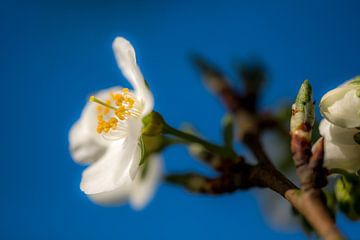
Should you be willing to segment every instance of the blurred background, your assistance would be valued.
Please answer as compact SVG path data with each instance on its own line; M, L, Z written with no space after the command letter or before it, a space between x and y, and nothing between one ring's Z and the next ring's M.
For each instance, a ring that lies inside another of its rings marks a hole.
M162 184L152 202L142 212L135 212L127 205L117 208L104 208L92 204L78 188L83 167L73 163L68 150L68 132L72 124L79 116L89 94L100 89L116 85L128 86L115 63L111 47L112 40L119 35L126 37L134 44L141 68L155 95L157 108L173 126L179 126L184 122L191 122L205 136L214 141L220 141L220 121L224 114L223 106L202 86L198 73L189 61L189 53L198 52L223 68L227 74L235 79L234 63L248 59L260 59L266 66L270 79L265 86L261 106L266 109L274 108L294 98L301 82L308 78L313 86L316 102L327 90L360 73L360 24L359 20L360 2L356 1L234 1L85 1L78 0L54 1L1 0L0 5L0 54L1 106L0 229L0 239L235 239L301 239L305 237L300 228L288 222L288 228L271 225L265 217L256 194L252 191L216 197L192 195L177 187ZM189 157L186 148L176 147L165 152L166 168L167 172L197 169L204 172L203 167ZM337 223L351 239L359 239L359 223L353 223L340 214ZM280 217L280 223L287 223L285 218Z

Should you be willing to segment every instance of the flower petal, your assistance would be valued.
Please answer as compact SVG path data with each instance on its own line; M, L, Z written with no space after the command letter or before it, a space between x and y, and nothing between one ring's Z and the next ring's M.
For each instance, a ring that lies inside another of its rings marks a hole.
M360 146L358 145L344 145L335 143L331 141L327 141L326 138L324 144L325 150L324 161L324 165L329 168L338 168L345 169L352 172L357 171L360 167Z
M95 203L104 206L117 206L126 203L129 197L130 191L132 185L130 184L128 185L122 186L115 189L111 191L98 193L96 194L92 194L86 195Z
M324 117L329 121L338 126L346 128L354 128L360 126L360 117L359 113L360 109L360 97L356 96L359 90L359 86L354 84L347 84L339 87L330 91L322 97L320 104L320 110Z
M127 186L132 183L138 169L141 156L140 151L139 140L141 133L141 128L142 126L141 119L136 118L128 119L128 136L122 140L113 141L106 152L103 157L86 169L83 173L81 188L86 194L94 194L114 190L121 186L129 187Z
M360 148L360 145L357 144L354 139L354 135L360 131L354 128L345 128L339 127L331 123L325 119L324 119L320 122L319 129L320 133L326 140L331 141L334 143L345 145L358 145Z
M133 159L130 164L129 173L131 179L134 179L138 171L139 167L139 166L143 152L142 146L140 140L142 129L142 123L141 119L137 118L130 118L132 119L128 119L128 133L132 138L136 138L137 140L137 146L133 146L137 149L135 150Z
M73 126L70 131L69 137L70 147L70 151L73 159L78 163L82 164L95 162L97 160L106 152L106 148L103 144L99 144L99 142L95 140L93 136L84 125L81 121L77 121Z
M80 118L73 126L70 131L69 138L70 150L73 158L76 162L81 163L90 163L95 161L101 157L105 152L107 147L111 142L106 140L100 135L96 132L97 122L97 115L96 104L88 102L85 106L83 110ZM117 87L113 87L108 89L102 90L96 93L95 96L101 99L107 98L111 92L115 92L121 89Z
M162 166L162 160L159 155L151 155L147 160L147 167L144 177L141 173L137 174L134 184L134 186L131 192L130 198L130 202L134 209L140 210L150 201L153 196L159 182L161 178Z
M114 190L120 186L126 187L133 183L128 173L129 169L129 158L131 162L134 149L126 147L125 141L114 141L109 147L103 157L93 164L86 169L85 170L82 175L82 179L80 187L86 194L95 194Z
M139 68L136 62L136 58L135 51L131 43L124 38L120 37L116 37L113 43L113 49L117 63L119 67L123 74L126 78L131 84L134 88L139 101L142 101L144 105L144 108L142 116L146 115L152 111L154 103L153 96L149 89Z

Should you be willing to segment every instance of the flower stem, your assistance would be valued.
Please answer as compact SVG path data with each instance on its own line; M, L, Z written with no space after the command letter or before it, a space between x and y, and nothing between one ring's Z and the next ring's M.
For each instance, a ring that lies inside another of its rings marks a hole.
M222 156L233 157L237 155L231 150L225 147L211 143L207 141L192 134L176 129L172 127L167 124L166 123L162 131L166 134L172 135L183 140L188 143L195 143L199 144L208 150L216 153Z

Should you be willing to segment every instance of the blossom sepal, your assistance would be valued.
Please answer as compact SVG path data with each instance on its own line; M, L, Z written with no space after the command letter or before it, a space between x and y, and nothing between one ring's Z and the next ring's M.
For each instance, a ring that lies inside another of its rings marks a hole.
M142 119L143 124L142 133L144 135L151 136L155 136L159 135L163 132L165 124L165 122L162 116L157 112L153 111L147 115Z

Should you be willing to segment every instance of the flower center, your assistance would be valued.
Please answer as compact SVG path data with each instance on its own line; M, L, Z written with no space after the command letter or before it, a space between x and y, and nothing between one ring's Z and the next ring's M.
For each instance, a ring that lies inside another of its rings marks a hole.
M136 117L140 116L142 109L142 105L137 101L136 96L132 93L127 88L123 88L119 93L110 93L110 98L105 101L103 101L93 96L89 97L89 101L99 104L97 108L98 113L97 118L98 122L97 129L96 129L99 134L104 133L108 133L112 130L121 130L121 123L132 117Z

